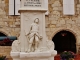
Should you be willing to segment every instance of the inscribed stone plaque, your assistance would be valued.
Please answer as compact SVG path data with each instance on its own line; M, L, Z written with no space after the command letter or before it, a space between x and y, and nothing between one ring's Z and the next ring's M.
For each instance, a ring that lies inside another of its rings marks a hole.
M43 0L25 0L24 3L24 7L41 7L42 3L41 1Z

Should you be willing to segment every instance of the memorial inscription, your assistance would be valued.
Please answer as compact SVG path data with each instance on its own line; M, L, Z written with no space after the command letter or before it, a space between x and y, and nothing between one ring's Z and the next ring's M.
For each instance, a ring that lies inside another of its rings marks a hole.
M24 7L41 7L41 4L42 6L41 0L25 0L24 3Z

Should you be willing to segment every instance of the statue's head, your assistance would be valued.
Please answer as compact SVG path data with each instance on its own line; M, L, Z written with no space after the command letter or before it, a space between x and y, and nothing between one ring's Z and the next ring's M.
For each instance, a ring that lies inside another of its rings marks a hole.
M34 23L39 23L39 18L36 18L34 21Z

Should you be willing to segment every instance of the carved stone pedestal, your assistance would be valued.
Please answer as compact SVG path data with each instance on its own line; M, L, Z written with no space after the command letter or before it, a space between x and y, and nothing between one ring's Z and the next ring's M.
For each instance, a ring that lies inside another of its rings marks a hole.
M16 52L11 52L11 57L12 55L13 60L54 60L54 56L58 53L56 51L50 52L51 51L48 51L44 52L33 52L29 53L21 52L20 53L18 52L14 53Z
M46 9L44 7L44 0L21 0L21 7L19 11L21 15L21 30L20 35L18 40L14 41L12 45L11 56L13 59L14 60L54 60L54 57L57 53L58 52L54 50L54 42L53 44L52 40L48 40L48 39L45 32L45 15Z

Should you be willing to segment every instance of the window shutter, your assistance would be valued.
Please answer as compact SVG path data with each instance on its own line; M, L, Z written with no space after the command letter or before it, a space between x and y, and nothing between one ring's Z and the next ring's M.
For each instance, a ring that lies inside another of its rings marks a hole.
M14 15L14 0L9 0L9 15Z
M74 9L75 11L74 6L74 0L63 0L63 14L66 15L74 15L75 13L75 12Z
M45 3L44 7L47 9L47 13L46 11L45 15L48 15L48 0L44 0L44 5Z
M20 13L18 13L19 7L20 9L20 0L15 0L15 15L20 15Z

